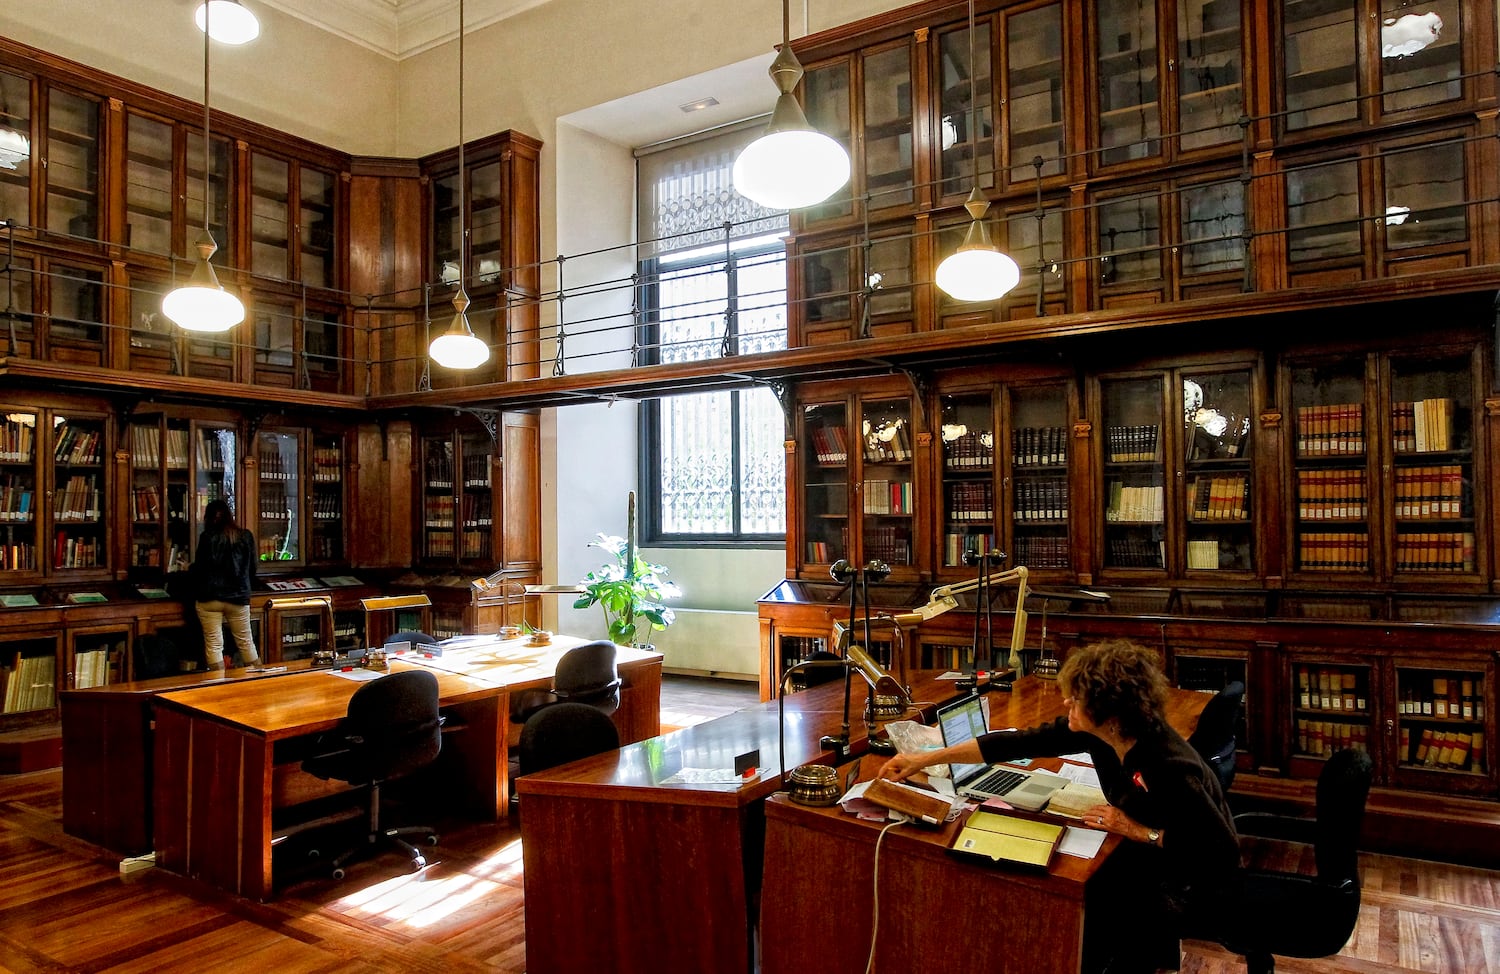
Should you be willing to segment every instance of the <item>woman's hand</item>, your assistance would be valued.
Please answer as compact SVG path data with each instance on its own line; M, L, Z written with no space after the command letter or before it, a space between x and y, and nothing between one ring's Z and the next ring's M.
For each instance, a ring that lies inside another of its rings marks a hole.
M1136 821L1119 809L1109 804L1099 804L1087 809L1083 816L1083 824L1099 829L1121 835L1128 839L1141 842L1150 842L1149 834L1150 829Z
M926 767L943 762L931 760L934 752L929 752L925 754L897 754L886 761L878 771L877 777L898 781L903 780Z

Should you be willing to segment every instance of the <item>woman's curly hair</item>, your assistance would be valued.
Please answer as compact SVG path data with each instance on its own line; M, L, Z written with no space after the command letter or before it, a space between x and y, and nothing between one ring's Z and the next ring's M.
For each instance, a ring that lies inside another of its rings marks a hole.
M1133 741L1163 726L1168 684L1154 651L1126 639L1114 639L1092 644L1070 654L1059 672L1059 684L1066 694L1077 700L1094 724L1103 724L1112 719L1117 721L1121 735Z

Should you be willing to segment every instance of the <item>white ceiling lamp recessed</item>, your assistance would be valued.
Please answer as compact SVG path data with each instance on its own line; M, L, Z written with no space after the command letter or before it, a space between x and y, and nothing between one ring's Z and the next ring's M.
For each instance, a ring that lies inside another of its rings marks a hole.
M848 182L851 168L848 153L836 140L813 129L793 93L804 72L789 44L789 0L783 0L783 42L768 72L780 91L766 133L746 147L735 160L731 176L737 193L771 209L796 209L822 202Z
M692 113L716 106L720 104L717 98L711 96L681 105L678 108L685 114Z
M210 49L213 32L210 26L204 35L204 154L203 177L204 182L203 223L201 234L195 243L198 259L187 282L175 288L162 299L162 310L167 317L188 332L217 333L226 331L244 319L244 306L236 296L224 290L217 278L210 260L218 248L210 230L210 217L212 210L212 183L209 80L210 76ZM210 24L217 10L205 10L206 22Z
M464 1L459 1L458 61L459 83L457 104L458 108L459 147L458 154L458 210L460 217L460 241L457 265L457 291L453 299L455 313L446 332L433 339L429 345L429 357L441 367L459 370L473 369L485 363L490 357L489 346L474 334L466 315L470 302L464 284L467 262L466 247L468 232L468 220L465 202L465 185L463 116L464 34Z
M976 76L978 72L974 41L976 30L973 0L969 0L968 17L970 104L969 140L974 185L965 207L972 219L964 240L956 252L943 260L935 271L935 284L947 294L959 301L976 302L997 300L1016 286L1020 277L1019 267L1013 259L1000 251L991 241L983 219L989 207L989 202L980 191L978 167L979 132Z
M237 0L208 0L198 7L195 16L196 25L214 40L231 45L240 45L255 39L260 34L260 26L255 14Z

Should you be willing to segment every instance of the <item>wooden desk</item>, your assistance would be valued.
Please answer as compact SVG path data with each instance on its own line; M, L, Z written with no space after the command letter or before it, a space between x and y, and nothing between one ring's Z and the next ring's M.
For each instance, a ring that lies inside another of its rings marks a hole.
M532 974L602 970L617 972L698 971L751 971L763 862L772 852L766 845L764 800L777 791L777 702L772 701L671 734L519 779L527 920L527 970ZM838 730L842 717L843 683L837 680L787 697L787 768L832 757L817 744L819 736ZM1025 677L1011 693L991 693L991 727L1030 726L1065 712L1056 684ZM678 767L731 768L735 755L757 747L769 773L745 785L670 784L665 781ZM799 970L822 968L817 946L829 926L827 909L799 916L799 939L810 947ZM1172 723L1190 730L1208 695L1173 691ZM953 696L952 684L936 680L936 673L911 674L915 698L933 703ZM866 737L858 715L866 694L856 685L852 736L858 746ZM590 936L576 935L582 914Z
M158 865L252 898L272 896L272 812L295 801L283 784L300 762L277 767L277 743L333 729L346 714L349 699L361 684L320 670L249 684L221 684L155 695L153 834ZM510 691L548 684L562 652L581 641L564 637L545 649L501 643L469 648L419 663L397 658L391 661L391 671L424 667L438 677L440 705L463 732L447 736L436 773L446 782L445 795L451 806L483 820L503 818L508 810L507 742ZM617 716L622 735L651 736L659 731L661 655L621 648L617 665L627 684Z

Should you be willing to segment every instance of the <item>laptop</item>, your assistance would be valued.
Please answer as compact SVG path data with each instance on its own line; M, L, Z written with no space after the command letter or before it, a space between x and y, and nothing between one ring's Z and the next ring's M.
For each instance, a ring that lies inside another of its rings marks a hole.
M1055 792L1067 784L1067 779L1057 775L1032 773L1002 765L954 764L949 766L956 793L981 800L997 797L1016 808L1028 811L1040 811ZM988 731L981 700L978 695L968 695L938 708L938 723L945 747L971 740Z

